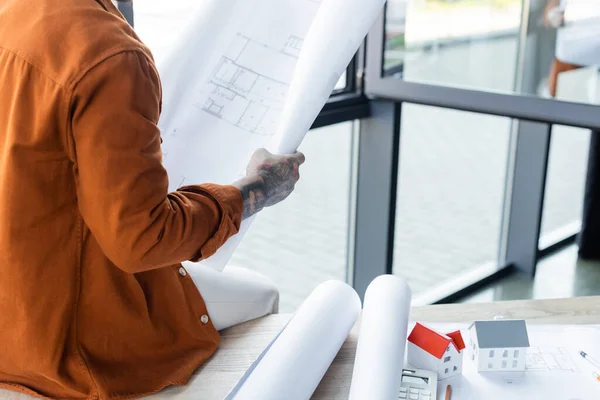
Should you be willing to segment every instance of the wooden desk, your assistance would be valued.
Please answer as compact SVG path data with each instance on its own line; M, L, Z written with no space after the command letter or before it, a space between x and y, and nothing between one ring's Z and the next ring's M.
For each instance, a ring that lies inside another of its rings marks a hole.
M170 388L146 399L222 400L228 392L267 345L282 328L291 316L286 314L270 316L235 327L223 332L222 345L215 356L199 369L187 386ZM474 320L489 319L500 314L506 318L525 319L530 323L559 324L600 324L600 297L585 297L555 300L534 300L501 302L481 304L462 304L419 307L412 310L411 319L426 322L470 322ZM355 326L314 395L312 399L347 400L348 396L358 335L357 327ZM0 391L0 400L24 400L30 397L9 392Z

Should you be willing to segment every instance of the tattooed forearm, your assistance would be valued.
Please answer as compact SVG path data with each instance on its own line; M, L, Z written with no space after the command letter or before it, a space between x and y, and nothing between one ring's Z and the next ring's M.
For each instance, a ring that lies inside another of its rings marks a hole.
M266 200L264 180L260 176L256 175L251 177L247 177L239 181L234 184L241 192L244 203L243 219L246 219L259 212L265 207Z

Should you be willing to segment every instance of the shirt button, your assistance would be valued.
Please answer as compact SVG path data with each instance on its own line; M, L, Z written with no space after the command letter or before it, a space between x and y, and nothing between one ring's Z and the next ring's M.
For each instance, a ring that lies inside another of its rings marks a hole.
M209 320L209 317L206 315L202 315L200 319L203 324L207 324Z
M181 267L179 270L179 274L184 277L187 275L187 270L186 272L185 268Z

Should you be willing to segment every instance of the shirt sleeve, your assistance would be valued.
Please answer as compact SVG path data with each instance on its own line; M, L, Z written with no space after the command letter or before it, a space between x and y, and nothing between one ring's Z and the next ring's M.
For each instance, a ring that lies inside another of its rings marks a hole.
M131 274L168 266L187 260L197 261L210 256L231 236L238 232L242 217L243 203L241 193L235 187L210 184L185 187L168 194L168 176L162 164L161 139L157 125L161 104L161 88L157 71L143 52L129 51L112 56L90 70L79 82L72 93L70 126L74 149L77 192L80 211L83 219L107 256L117 266Z

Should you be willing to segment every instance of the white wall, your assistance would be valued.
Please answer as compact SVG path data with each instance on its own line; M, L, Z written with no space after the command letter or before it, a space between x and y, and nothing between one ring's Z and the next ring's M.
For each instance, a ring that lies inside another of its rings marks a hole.
M439 360L424 350L412 343L408 341L407 347L408 359L408 363L414 367L418 369L423 369L433 371L437 371L439 364Z
M451 345L449 351L447 351L439 362L438 375L438 379L443 379L454 376L462 372L462 368L463 358L461 354L457 351L455 347ZM447 357L451 357L450 361L446 363L443 360ZM444 372L448 368L448 373ZM457 367L455 372L454 367Z
M519 371L524 370L526 358L526 348L512 348L508 349L499 348L495 349L479 349L479 355L476 359L479 372L480 371ZM493 352L493 357L490 357L490 352ZM517 352L517 356L515 358L515 352ZM504 356L506 351L506 358Z

